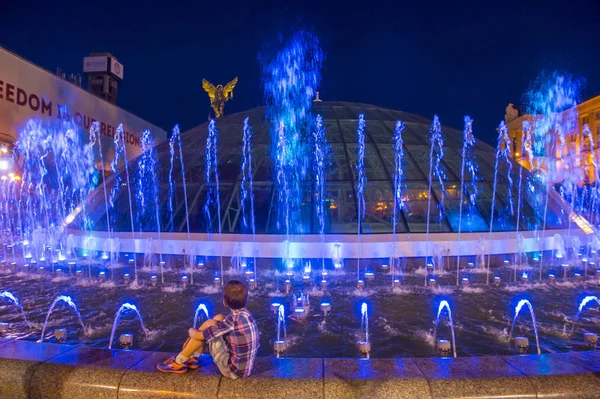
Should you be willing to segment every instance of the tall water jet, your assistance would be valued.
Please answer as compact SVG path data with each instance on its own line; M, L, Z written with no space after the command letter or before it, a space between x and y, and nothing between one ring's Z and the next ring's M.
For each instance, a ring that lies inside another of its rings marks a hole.
M109 206L108 195L106 184L106 176L104 172L104 165L102 145L100 137L100 122L96 121L91 124L89 134L90 144L92 145L96 142L98 143L99 151L100 163L102 174L102 182L105 207L106 226L109 240L113 239L112 238L112 232L110 222ZM111 279L114 279L114 268L112 256L110 260L111 268Z
M530 90L526 94L525 99L528 109L528 113L537 116L534 120L532 151L538 162L537 169L546 189L546 200L544 206L542 237L545 236L549 190L554 190L554 183L561 180L558 174L560 167L555 159L556 147L554 131L571 131L574 127L579 125L579 120L577 108L580 96L580 88L582 84L582 80L569 75L564 75L555 71L550 73L545 72L541 73L531 86ZM542 276L543 257L543 251L540 257L539 272ZM542 238L542 247L544 243L544 238ZM592 189L598 186L593 184Z
M176 183L173 178L175 151L175 146L178 146L182 179L182 183L184 194L185 215L186 219L187 237L188 243L190 240L190 234L189 213L186 182L184 160L179 125L175 125L172 131L172 134L169 142L170 158L169 183L169 203L170 219L171 231L175 231L174 220L174 211L173 207Z
M23 317L25 323L29 325L29 321L28 321L23 309L23 308L18 300L11 292L5 291L4 292L0 292L0 299L3 298L7 299L9 301L15 305L18 309Z
M362 254L361 242L362 222L364 218L366 210L366 205L364 196L364 192L367 181L364 164L365 148L365 138L364 131L366 123L363 114L359 115L357 130L357 137L358 149L356 170L357 172L357 184L356 188L357 200L357 224L358 222L357 233L358 252L357 261L357 280L361 280L360 275L360 270Z
M367 358L371 357L370 356L370 348L371 350L370 343L369 327L368 312L368 305L364 301L361 305L361 336L364 336L364 340L359 340L357 344L358 344L359 351L361 355Z
M55 307L59 302L63 302L69 306L70 308L74 310L78 318L79 323L82 328L82 330L85 334L85 327L82 321L80 313L77 308L76 304L72 300L70 296L61 295L55 298L50 307L46 316L43 326L40 339L38 342L43 342L44 338L44 334L51 314Z
M204 212L207 225L207 233L210 235L212 228L211 205L216 203L216 208L220 246L219 252L220 256L221 285L223 285L223 271L222 236L221 209L219 183L218 162L217 150L218 142L218 133L215 120L211 119L209 123L208 132L206 143L205 170L205 184L207 189L206 200L204 207Z
M254 244L253 253L254 257L253 262L254 275L255 283L257 279L255 251L256 253L256 232L255 217L254 202L253 179L253 164L252 159L253 137L252 129L249 123L249 116L244 119L243 136L243 145L242 152L243 158L241 167L242 167L241 198L242 216L243 226L246 231L249 229L252 235ZM247 203L249 200L249 210Z
M196 329L197 327L197 323L198 317L202 314L204 315L204 319L205 321L209 319L209 315L208 310L205 304L201 303L196 309L194 316L193 328Z
M472 129L473 120L469 116L465 116L464 120L465 124L463 135L462 160L461 165L461 183L459 203L459 215L457 240L459 244L459 249L457 259L456 286L460 284L460 265L461 249L460 247L461 241L463 206L463 197L466 191L468 198L469 208L474 208L478 193L477 182L477 165L474 156L473 151L475 143L475 138ZM470 183L467 188L465 184L465 166L470 174Z
M303 233L305 229L300 217L301 185L310 172L309 160L310 134L314 120L311 114L312 103L321 78L320 70L324 57L317 37L305 31L299 31L286 40L281 39L277 50L273 53L266 51L260 57L262 66L263 82L266 106L266 117L271 123L271 133L273 149L277 203L277 214L276 223L277 229L285 234L289 242L292 227L295 232ZM288 264L288 258L284 263Z
M517 205L516 228L515 236L519 238L520 222L521 217L522 195L523 164L524 155L527 154L527 158L530 163L532 173L533 171L533 159L534 161L533 152L533 128L531 122L527 120L523 120L522 125L521 150L521 160L519 163L519 174L517 194ZM516 266L515 271L514 279L516 282ZM517 264L520 264L521 259L520 258Z
M149 130L145 130L140 141L140 147L141 154L138 161L138 178L136 190L136 197L138 208L138 220L141 233L145 226L153 231L152 224L156 229L160 247L161 241L160 210L159 203L159 184L157 171L158 167L158 157L154 139ZM164 269L161 267L161 282L164 282ZM162 251L159 251L161 266L163 260Z
M393 239L392 252L390 258L390 264L392 280L392 286L394 284L399 266L397 263L396 249L397 239L397 231L398 217L404 208L403 187L403 156L404 158L402 133L405 127L403 122L397 120L395 127L393 139L394 141L393 148L394 146L394 201L393 218L392 222L393 226Z
M541 349L540 349L538 333L537 324L532 304L526 299L521 299L518 303L515 309L515 313L511 327L509 338L509 342L512 335L515 324L520 312L524 305L528 305L527 306L530 312L534 328L536 342L537 350L538 355L541 354Z
M507 180L508 178L508 186L507 195L509 210L511 217L514 213L514 210L512 196L512 164L510 159L512 142L508 134L508 130L504 121L502 121L498 128L498 142L496 152L496 157L494 171L494 178L491 209L490 212L490 227L488 239L488 243L492 244L492 238L496 197L498 174L498 169L500 160L503 159L508 167ZM489 286L490 276L491 245L488 251L486 282Z
M125 137L123 125L121 123L115 131L114 142L114 157L111 163L111 170L114 175L113 185L110 196L110 203L113 210L113 215L115 218L118 213L115 209L115 202L119 192L122 180L121 175L118 170L120 159L122 158L125 166L126 182L128 194L132 240L132 245L135 240L135 230L133 206L129 173L129 163L127 159ZM137 283L137 265L134 253L134 272L135 280Z
M111 332L109 344L107 349L111 349L114 338L114 335L117 328L122 315L128 311L134 311L138 317L142 331L146 337L149 333L149 330L144 326L143 320L139 311L135 305L128 303L124 303L119 309L116 313Z
M281 353L286 349L286 339L287 333L286 328L284 306L280 304L277 309L277 318L276 335L276 339L274 347L276 355L279 359Z
M325 273L325 219L324 221L325 212L324 208L325 204L325 169L329 150L327 140L325 136L325 127L321 115L317 115L315 128L313 130L314 160L313 167L314 171L313 173L314 177L316 212L319 223L319 233L321 238L322 272Z
M434 341L437 346L437 330L442 312L445 308L447 311L451 329L451 334L453 355L456 359L457 355L456 350L455 336L454 327L451 309L449 304L446 300L442 300L439 304L435 322L434 331Z
M441 196L438 205L438 214L440 222L443 216L444 186L443 182L445 175L441 167L441 162L444 156L443 139L440 121L437 115L434 116L430 129L430 157L428 182L429 182L427 197L427 210L426 233L425 270L429 264L429 235L431 215L431 199L433 195L432 186L432 182L434 177L439 181ZM427 273L425 273L424 286L427 286L428 278Z

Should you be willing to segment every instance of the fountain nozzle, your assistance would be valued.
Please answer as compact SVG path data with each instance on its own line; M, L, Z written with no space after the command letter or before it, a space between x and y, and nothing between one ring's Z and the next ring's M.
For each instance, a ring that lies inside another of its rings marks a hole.
M358 350L361 357L364 358L369 359L370 357L371 346L369 342L365 341L358 341L357 344Z
M152 275L151 278L151 283L153 287L156 287L157 285L158 280L156 275Z
M494 284L495 286L499 286L501 282L501 278L499 276L495 276L493 280L494 280Z
M326 317L331 310L331 303L329 302L321 302L320 306L320 310L324 313L324 317Z
M288 280L285 280L285 288L286 294L289 294L291 289L291 282L288 278Z
M438 339L436 346L437 349L439 354L443 357L448 357L452 348L452 345L450 341L446 339Z
M594 333L585 333L584 336L584 342L587 347L592 349L596 349L598 340L598 335Z
M358 280L357 283L357 288L360 290L364 288L364 281L362 280Z
M249 288L252 292L253 291L256 289L256 282L254 278L250 278L249 281Z
M130 275L129 273L125 273L124 276L124 283L127 284L129 283L131 278L130 279Z
M119 336L119 342L121 346L124 350L129 350L133 345L133 335L129 333L126 333Z
M66 341L67 337L67 330L63 328L62 328L55 330L53 336L56 339L57 343L62 344Z
M281 355L286 349L286 343L285 339L283 340L278 340L274 342L274 351L277 358L279 358Z
M7 330L8 332L9 324L9 323L4 322L0 322L0 336L2 336Z
M515 337L515 347L519 352L521 354L525 354L528 350L529 346L529 342L528 338L518 336L520 337Z
M374 279L374 272L365 272L365 279L368 281L373 281Z

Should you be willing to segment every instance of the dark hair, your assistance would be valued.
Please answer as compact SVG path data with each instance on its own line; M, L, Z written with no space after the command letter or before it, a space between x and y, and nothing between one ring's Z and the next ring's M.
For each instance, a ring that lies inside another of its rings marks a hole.
M224 300L226 304L230 309L234 310L241 309L246 307L248 296L248 290L245 284L240 281L236 280L230 280L224 288L223 295Z

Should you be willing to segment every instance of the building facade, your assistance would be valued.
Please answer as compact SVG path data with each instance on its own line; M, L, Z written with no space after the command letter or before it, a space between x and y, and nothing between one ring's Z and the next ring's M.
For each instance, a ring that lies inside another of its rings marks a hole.
M594 182L600 178L597 167L600 162L600 96L597 96L559 114L549 116L533 115L525 114L521 116L512 103L506 109L505 119L509 135L512 141L511 156L524 167L542 174L549 179L549 183L561 183L566 180L581 186Z
M149 129L158 143L166 139L166 132L158 127L83 89L79 85L65 79L64 75L58 76L1 47L0 48L0 148L10 149L19 136L19 132L29 120L34 119L51 124L68 118L78 127L79 133L86 142L91 123L97 120L100 124L100 135L103 152L104 168L108 170L108 164L114 155L114 133L121 122L124 127L127 158L132 159L140 154L140 139L144 130Z

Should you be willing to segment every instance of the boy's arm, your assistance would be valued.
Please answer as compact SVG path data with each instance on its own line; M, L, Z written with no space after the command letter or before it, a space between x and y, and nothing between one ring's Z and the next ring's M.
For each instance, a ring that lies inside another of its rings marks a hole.
M232 320L226 317L223 321L216 323L202 331L199 331L192 328L188 331L191 338L197 340L204 340L208 342L214 339L222 336L234 330L234 324Z

